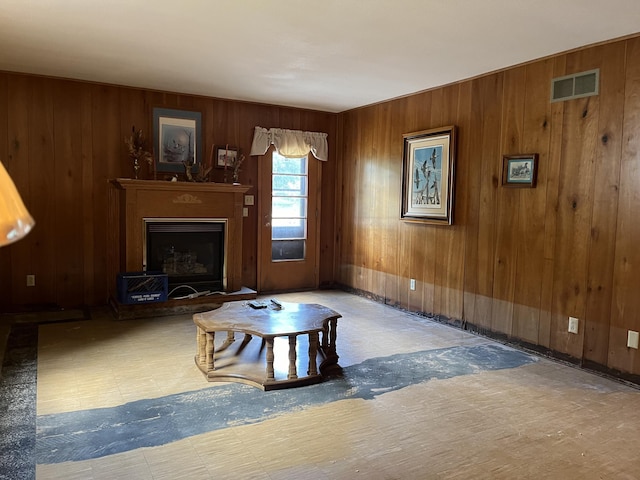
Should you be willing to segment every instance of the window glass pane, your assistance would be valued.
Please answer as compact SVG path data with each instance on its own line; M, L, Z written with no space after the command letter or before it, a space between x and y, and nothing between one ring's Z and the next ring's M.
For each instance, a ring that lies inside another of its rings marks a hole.
M304 252L305 246L305 240L281 240L272 242L272 260L276 261L291 260L301 260L305 258Z
M306 198L296 197L272 197L272 218L306 218L306 208L307 202Z
M280 155L276 152L273 153L273 162L272 171L274 175L279 173L286 174L306 174L307 161L307 157L295 158L286 158Z
M306 220L294 219L275 219L272 223L272 239L306 239Z
M307 177L296 175L273 175L272 194L274 196L289 196L293 195L298 196L307 196Z

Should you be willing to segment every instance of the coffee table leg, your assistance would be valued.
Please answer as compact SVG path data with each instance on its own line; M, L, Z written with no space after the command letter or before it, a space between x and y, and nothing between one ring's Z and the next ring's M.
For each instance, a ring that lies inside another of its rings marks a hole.
M296 358L297 360L296 353L296 345L297 335L289 335L289 366L288 379L297 379Z
M329 355L337 357L336 338L337 340L337 318L333 318L330 320L329 337L330 335L329 342Z
M224 350L230 346L235 340L235 332L230 330L231 331L227 331L227 337L223 343L219 348L220 351Z
M275 381L274 370L274 357L273 344L274 340L271 336L271 338L266 338L266 361L267 365L266 367L267 381Z
M196 330L197 336L196 343L197 341L197 354L198 364L202 366L206 365L206 333L199 326Z
M317 360L316 362L318 347L318 332L310 332L309 335L309 368L307 374L310 375L317 375Z
M214 345L215 337L215 332L206 333L206 368L207 372L214 371L214 357L215 349Z

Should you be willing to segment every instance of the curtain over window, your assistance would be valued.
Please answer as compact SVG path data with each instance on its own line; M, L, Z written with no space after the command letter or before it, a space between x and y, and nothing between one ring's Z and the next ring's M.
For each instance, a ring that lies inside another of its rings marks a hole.
M328 134L317 132L309 132L274 128L268 129L256 126L255 128L251 151L250 155L264 155L272 143L280 155L289 158L299 158L305 156L310 152L319 160L327 161L328 157L328 147L327 138Z

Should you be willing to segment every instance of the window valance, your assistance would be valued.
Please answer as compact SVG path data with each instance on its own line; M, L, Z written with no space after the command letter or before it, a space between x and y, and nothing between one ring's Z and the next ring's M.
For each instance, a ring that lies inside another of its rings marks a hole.
M268 129L256 126L255 128L251 151L250 155L264 155L272 143L280 155L291 158L295 158L304 156L311 152L317 159L325 161L328 159L328 152L327 133L311 132L274 128Z

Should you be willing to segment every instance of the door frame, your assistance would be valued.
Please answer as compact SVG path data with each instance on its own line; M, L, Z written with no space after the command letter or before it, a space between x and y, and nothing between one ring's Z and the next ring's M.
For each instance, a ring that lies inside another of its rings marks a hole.
M265 227L265 221L271 221L271 189L272 167L272 155L275 149L272 144L265 154L258 157L258 170L257 193L258 201L257 216L257 268L256 277L257 289L259 293L263 291L267 292L305 290L317 289L319 286L320 268L321 195L322 173L322 162L316 159L311 153L307 153L308 170L309 176L308 197L315 196L315 213L308 208L307 215L307 227L308 233L313 227L315 240L311 247L307 242L307 250L312 250L314 259L313 270L313 285L289 288L285 290L263 290L264 269L268 267L272 262L270 253L265 259L262 245L268 230L269 242L271 238L271 230ZM268 201L264 201L267 185L269 190ZM287 261L277 262L281 266L286 266ZM314 175L313 181L311 177L312 171ZM306 237L309 238L309 232ZM311 166L313 161L313 169Z

